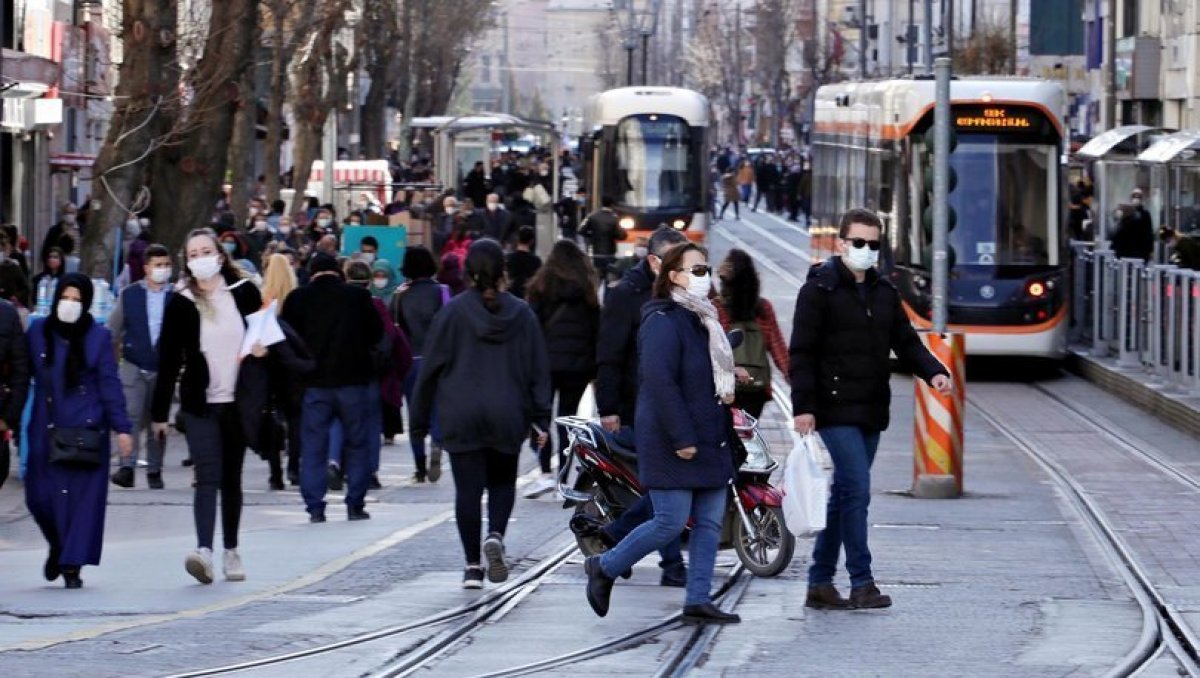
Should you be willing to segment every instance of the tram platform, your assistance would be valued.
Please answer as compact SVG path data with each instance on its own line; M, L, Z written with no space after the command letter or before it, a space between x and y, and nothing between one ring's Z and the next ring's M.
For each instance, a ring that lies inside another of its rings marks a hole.
M1140 365L1122 365L1117 357L1098 357L1086 346L1072 346L1068 353L1066 364L1070 370L1100 387L1145 410L1175 427L1200 437L1200 383L1192 390L1150 373Z

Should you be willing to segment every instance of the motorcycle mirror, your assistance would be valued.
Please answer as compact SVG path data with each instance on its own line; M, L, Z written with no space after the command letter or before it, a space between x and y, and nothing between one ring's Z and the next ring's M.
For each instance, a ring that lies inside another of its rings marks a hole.
M727 333L727 337L730 344L731 348L736 349L744 342L744 332L741 328L731 330Z

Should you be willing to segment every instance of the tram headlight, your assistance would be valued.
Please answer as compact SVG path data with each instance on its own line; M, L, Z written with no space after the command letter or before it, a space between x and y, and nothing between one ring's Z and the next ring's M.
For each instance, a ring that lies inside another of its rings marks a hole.
M619 227L626 230L630 230L634 228L636 224L634 218L626 216L621 218L618 223Z
M677 230L683 230L687 227L687 222L682 219L676 219L672 222L672 226Z
M1042 298L1046 293L1046 285L1038 280L1029 284L1027 288L1027 293L1034 298Z

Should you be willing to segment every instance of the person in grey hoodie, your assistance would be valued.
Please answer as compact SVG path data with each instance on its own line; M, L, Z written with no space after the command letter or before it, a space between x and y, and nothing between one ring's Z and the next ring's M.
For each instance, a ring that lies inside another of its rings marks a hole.
M424 342L423 362L412 400L410 420L413 436L422 437L429 431L431 412L436 404L445 450L449 453L456 491L456 519L467 562L462 587L482 588L484 573L480 555L481 501L485 489L488 493L488 535L483 544L488 579L496 584L507 579L503 539L515 499L517 469L522 445L532 435L539 447L545 444L551 409L551 385L548 355L538 318L525 303L503 290L505 261L502 247L491 238L473 242L466 255L465 271L470 288L450 301L435 317Z

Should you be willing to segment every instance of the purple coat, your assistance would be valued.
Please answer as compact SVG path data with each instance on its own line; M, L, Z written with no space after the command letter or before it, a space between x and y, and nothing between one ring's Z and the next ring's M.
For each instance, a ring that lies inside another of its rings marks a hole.
M51 415L46 398L53 397L56 426L104 429L126 434L131 431L109 330L102 325L94 324L84 338L86 365L80 374L81 385L70 389L66 386L65 367L69 349L67 341L58 337L52 365L45 365L45 346L44 319L35 319L27 334L35 384L32 413L27 434L29 453L25 481L26 503L48 543L61 547L60 564L64 566L98 565L101 557L109 472L109 440L104 441L105 462L97 469L70 468L48 463Z

